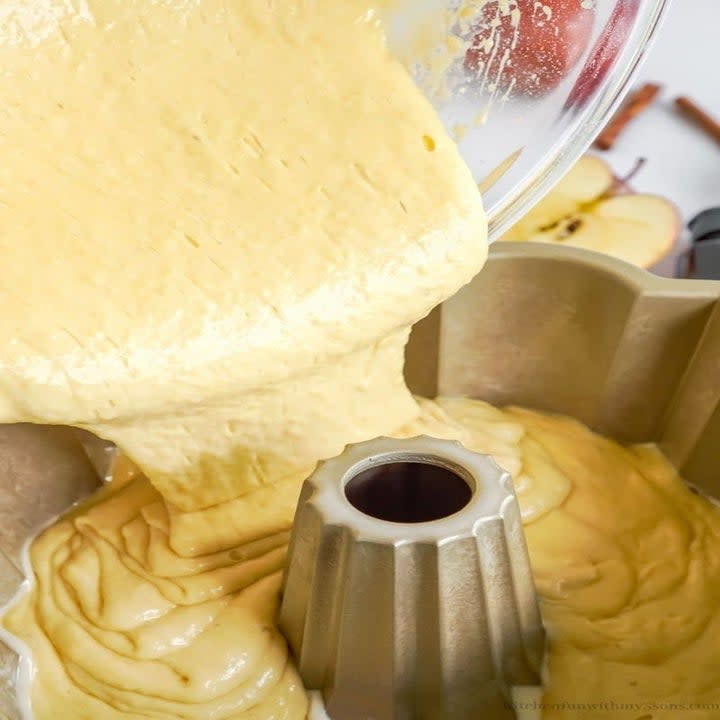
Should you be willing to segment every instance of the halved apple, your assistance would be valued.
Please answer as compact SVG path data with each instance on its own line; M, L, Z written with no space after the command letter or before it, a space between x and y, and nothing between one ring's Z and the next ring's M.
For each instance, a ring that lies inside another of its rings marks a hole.
M606 163L596 156L585 155L551 192L500 239L504 241L519 241L559 243L601 252L645 268L655 265L671 250L680 232L680 217L674 205L662 197L634 193L625 181L617 180Z

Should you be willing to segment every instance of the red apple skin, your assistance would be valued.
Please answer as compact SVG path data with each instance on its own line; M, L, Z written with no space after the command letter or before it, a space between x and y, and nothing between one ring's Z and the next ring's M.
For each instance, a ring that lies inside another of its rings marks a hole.
M601 33L585 65L568 97L565 108L581 107L586 104L614 66L632 32L641 4L641 0L618 0L608 21Z
M494 83L503 88L512 87L514 93L529 95L543 95L556 87L581 58L590 43L596 10L582 7L581 0L545 0L541 3L534 0L515 0L520 17L516 28L510 15L500 15L497 2L490 2L484 7L482 17L474 30L470 46L465 55L465 70L479 80L483 77L486 84ZM501 23L493 30L492 23L498 19ZM491 48L486 47L490 38L495 38ZM550 18L542 8L549 8ZM502 67L506 56L510 60Z

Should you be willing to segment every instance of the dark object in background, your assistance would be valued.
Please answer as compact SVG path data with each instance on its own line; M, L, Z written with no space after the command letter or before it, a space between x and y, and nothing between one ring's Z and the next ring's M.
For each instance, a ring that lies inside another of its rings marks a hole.
M716 207L705 210L694 217L688 224L691 235L690 246L689 250L679 259L677 276L698 279L720 280L720 207Z

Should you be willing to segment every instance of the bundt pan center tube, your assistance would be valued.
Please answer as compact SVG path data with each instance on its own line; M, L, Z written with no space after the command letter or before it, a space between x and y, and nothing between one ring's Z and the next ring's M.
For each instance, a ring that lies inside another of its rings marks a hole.
M539 698L545 639L518 506L510 476L489 457L471 452L458 443L424 436L406 440L378 439L349 446L342 455L320 464L301 491L290 547L279 624L286 636L307 689L317 691L311 720L387 720L484 718L501 720L527 717L515 709L529 696Z

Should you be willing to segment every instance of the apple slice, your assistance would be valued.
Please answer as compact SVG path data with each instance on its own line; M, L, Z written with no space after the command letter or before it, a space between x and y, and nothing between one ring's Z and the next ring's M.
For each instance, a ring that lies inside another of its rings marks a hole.
M624 181L617 180L608 166L596 156L583 157L558 185L500 240L507 241L519 241L559 243L600 252L644 268L653 266L671 250L680 232L679 215L674 205L662 197L634 193Z
M588 205L610 191L616 181L608 165L600 158L590 155L584 155L577 163L555 186L551 191L508 231L502 240L518 241L528 239L542 229L547 228L556 222L575 213L582 206Z

